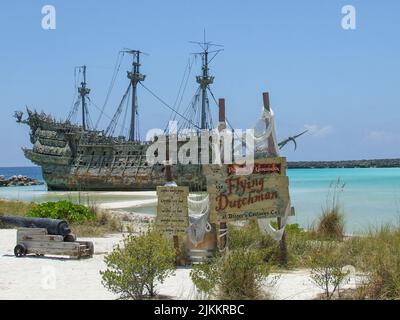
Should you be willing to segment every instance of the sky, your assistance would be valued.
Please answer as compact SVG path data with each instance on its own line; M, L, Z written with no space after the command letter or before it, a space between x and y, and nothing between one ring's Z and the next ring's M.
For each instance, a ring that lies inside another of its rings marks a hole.
M92 90L90 98L98 106L103 106L114 68L118 52L124 48L139 49L149 54L142 58L142 71L147 77L144 84L170 105L174 103L189 57L199 48L188 41L202 41L204 29L208 40L224 45L224 50L212 61L210 72L216 77L212 88L216 98L226 98L227 117L234 128L252 128L259 117L262 106L262 92L268 91L275 115L278 141L307 129L309 133L299 139L297 151L290 144L281 151L290 161L389 158L399 157L400 133L400 2L396 0L304 0L204 1L162 0L138 1L134 0L96 1L59 0L29 1L1 1L0 20L0 166L28 166L32 164L23 156L22 147L30 147L28 127L16 123L12 117L14 110L24 110L25 106L48 112L60 120L68 115L74 95L74 67L85 64L88 68L88 85ZM164 128L171 112L145 90L138 90L141 136L153 128ZM129 60L125 58L100 124L103 129L114 113L128 83L125 71L130 68ZM46 5L53 5L56 10L56 29L47 30L42 29L42 8ZM351 4L356 10L355 30L342 28L342 7ZM187 105L196 88L195 76L201 71L198 62L193 68L185 93L183 105ZM93 107L92 118L96 120L100 112ZM218 110L212 103L211 107L215 120Z

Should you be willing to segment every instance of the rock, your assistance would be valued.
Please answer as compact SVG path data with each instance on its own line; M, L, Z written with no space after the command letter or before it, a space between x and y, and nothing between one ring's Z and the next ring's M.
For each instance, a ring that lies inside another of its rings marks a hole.
M44 184L44 183L35 179L31 178L27 176L19 175L15 175L7 179L3 176L0 176L0 187L25 186L41 185Z

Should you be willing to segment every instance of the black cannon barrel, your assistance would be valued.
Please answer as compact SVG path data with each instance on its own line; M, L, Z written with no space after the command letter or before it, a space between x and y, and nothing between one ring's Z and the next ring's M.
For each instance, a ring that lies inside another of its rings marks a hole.
M0 221L7 225L9 225L27 228L42 228L47 229L48 234L53 235L58 235L65 236L71 233L67 222L63 220L43 218L36 218L13 216L0 216Z

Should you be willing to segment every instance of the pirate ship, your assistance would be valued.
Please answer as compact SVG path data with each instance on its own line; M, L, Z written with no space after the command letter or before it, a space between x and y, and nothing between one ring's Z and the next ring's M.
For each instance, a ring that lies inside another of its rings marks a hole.
M170 106L144 85L146 76L140 72L142 51L136 50L124 50L119 53L121 57L132 56L132 69L127 72L128 86L106 130L97 129L100 118L104 111L103 107L98 121L93 125L88 107L92 104L89 96L90 92L86 79L86 66L77 67L79 77L82 81L77 89L77 98L65 121L58 121L50 115L27 108L27 118L21 110L15 113L16 121L30 126L30 140L33 148L23 148L24 156L42 168L43 176L49 190L107 191L142 190L154 190L157 185L163 185L166 181L165 168L163 164L150 165L146 158L146 151L151 143L140 139L138 127L138 103L137 94L139 87L145 89L165 106L172 110L171 119L178 118L179 129L194 128L198 134L203 130L210 130L214 128L210 106L210 97L217 103L211 88L214 78L209 72L209 64L222 49L210 42L200 42L201 51L193 55L201 58L201 74L196 77L198 89L183 114ZM189 187L191 191L206 190L206 180L202 172L202 165L190 164L183 165L178 163L171 168L172 179L179 185ZM119 122L122 129L130 112L129 130L125 136L115 134ZM104 107L107 102L122 60L118 58ZM182 81L180 91L186 86L193 63L189 62L185 74L186 82ZM81 123L77 124L73 120L77 113L81 115Z

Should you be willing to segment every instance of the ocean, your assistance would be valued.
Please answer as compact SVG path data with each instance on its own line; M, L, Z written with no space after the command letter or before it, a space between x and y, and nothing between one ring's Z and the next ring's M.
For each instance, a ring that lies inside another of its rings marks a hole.
M345 185L342 191L338 193L338 198L345 217L346 227L346 233L358 233L370 227L377 226L388 223L396 223L400 221L400 168L359 168L353 169L345 168L343 169L289 169L288 173L290 184L290 192L292 204L295 208L296 215L290 218L290 223L297 223L304 227L309 227L318 217L331 198L332 192L331 186L338 178ZM0 199L11 199L38 202L63 199L77 200L77 193L65 192L48 192L45 185L40 186L0 188ZM0 168L0 174L7 177L19 174L42 180L41 168L37 167L19 167L15 168ZM122 200L140 199L141 196L136 196L111 193L94 193L89 193L89 197L101 202L110 202ZM146 208L135 208L135 212L150 213L155 213L155 208L144 207Z

